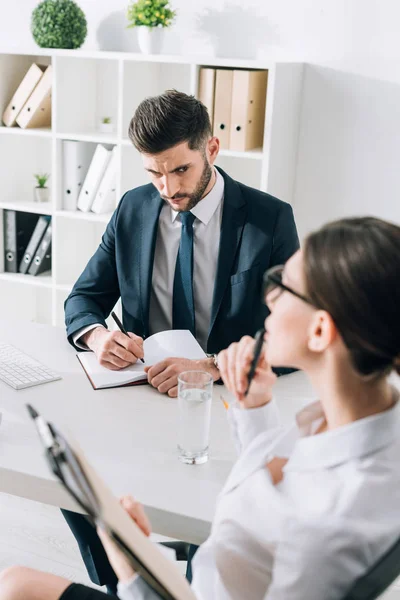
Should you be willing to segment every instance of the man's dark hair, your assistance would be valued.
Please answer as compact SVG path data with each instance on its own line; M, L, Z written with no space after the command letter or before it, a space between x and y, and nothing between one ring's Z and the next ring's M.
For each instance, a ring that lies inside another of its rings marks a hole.
M203 147L207 139L212 133L210 119L206 107L193 96L174 90L169 90L158 96L147 98L141 102L134 114L129 127L129 137L135 147L139 152L147 154L157 154L183 142L188 142L189 148L196 151Z

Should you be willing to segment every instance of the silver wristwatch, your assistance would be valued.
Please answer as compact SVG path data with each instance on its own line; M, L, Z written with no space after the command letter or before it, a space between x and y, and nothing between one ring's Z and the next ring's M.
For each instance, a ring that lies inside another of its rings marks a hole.
M215 367L219 370L218 359L218 354L212 353L206 353L206 356L213 359L213 363Z

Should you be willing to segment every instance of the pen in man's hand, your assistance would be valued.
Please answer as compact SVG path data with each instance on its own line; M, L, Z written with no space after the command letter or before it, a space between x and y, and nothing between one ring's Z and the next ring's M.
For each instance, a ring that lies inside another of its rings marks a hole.
M113 310L111 313L111 316L114 320L121 332L129 337L127 332L123 326L121 322ZM144 359L142 358L140 358L141 362L144 363L145 363Z
M256 333L255 340L253 359L250 368L248 376L248 383L247 388L244 395L247 396L249 392L250 387L256 371L258 362L260 357L264 341L265 328L262 328Z

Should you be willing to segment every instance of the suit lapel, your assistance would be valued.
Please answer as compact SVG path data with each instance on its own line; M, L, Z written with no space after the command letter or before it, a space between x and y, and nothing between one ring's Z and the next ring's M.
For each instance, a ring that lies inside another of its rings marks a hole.
M220 169L218 169L224 178L225 183L223 211L221 227L219 250L216 278L215 280L209 334L210 335L213 327L227 286L230 279L232 267L234 263L241 238L247 213L245 202L238 184Z
M153 266L159 216L163 205L163 201L158 192L154 192L149 199L145 199L142 204L141 217L141 225L140 229L141 235L140 247L141 249L139 267L139 282L143 324L144 326L144 334L147 338L149 334L149 313Z

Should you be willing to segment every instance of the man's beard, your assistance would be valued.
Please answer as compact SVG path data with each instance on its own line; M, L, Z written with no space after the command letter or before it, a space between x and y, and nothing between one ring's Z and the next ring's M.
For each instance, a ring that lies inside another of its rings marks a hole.
M163 197L162 198L170 204L172 199L176 199L188 197L188 201L185 207L179 210L178 212L185 212L189 211L197 205L203 197L209 183L211 179L213 172L212 166L208 162L205 158L204 169L193 193L177 194L172 198L167 199Z

